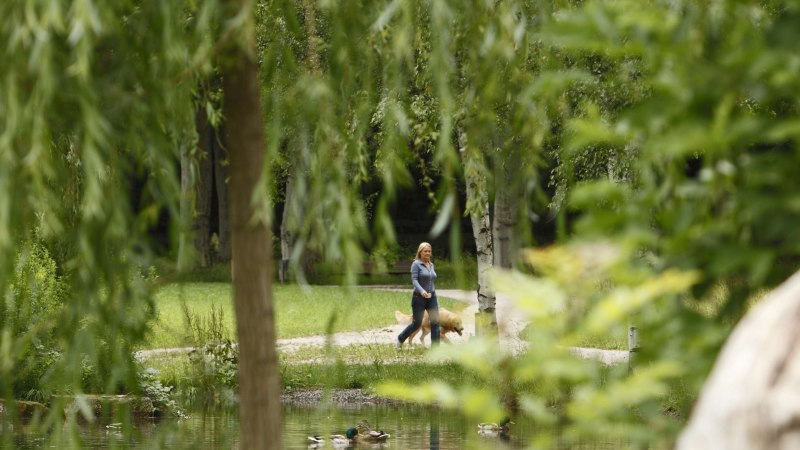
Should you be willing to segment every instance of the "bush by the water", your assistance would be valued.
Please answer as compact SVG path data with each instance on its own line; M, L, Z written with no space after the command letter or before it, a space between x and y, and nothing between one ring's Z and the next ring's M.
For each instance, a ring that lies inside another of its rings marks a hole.
M42 400L48 396L40 381L46 375L48 368L61 356L52 331L53 321L65 302L67 289L66 284L58 274L56 263L42 243L30 241L23 244L17 254L13 278L10 284L9 294L0 310L0 329L16 337L16 341L24 344L13 349L13 394L18 398L26 398L34 400Z
M181 389L183 398L189 403L206 407L232 405L235 400L235 393L238 389L238 348L227 334L223 309L219 308L212 304L211 311L205 316L195 314L190 311L185 303L182 303L184 319L191 334L190 340L194 345L194 349L189 353L190 367L189 374L182 384Z

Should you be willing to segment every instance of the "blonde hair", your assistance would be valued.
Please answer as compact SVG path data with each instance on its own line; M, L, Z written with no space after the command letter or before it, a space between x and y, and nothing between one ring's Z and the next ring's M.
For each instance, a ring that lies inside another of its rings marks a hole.
M416 253L416 259L421 259L421 253L426 247L432 250L432 245L427 242L423 242L419 244L418 249Z

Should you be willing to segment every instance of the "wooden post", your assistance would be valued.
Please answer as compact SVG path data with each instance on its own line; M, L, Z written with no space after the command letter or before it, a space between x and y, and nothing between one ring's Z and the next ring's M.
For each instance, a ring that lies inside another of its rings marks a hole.
M639 332L638 328L631 323L629 323L628 330L628 340L629 362L629 367L633 368L635 364L635 356L639 349Z

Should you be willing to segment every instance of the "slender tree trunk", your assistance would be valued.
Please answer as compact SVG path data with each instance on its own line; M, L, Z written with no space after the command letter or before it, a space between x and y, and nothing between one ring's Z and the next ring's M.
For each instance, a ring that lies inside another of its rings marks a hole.
M222 125L219 130L215 130L213 135L214 139L212 145L214 156L214 162L215 184L217 193L218 205L218 243L217 260L227 262L231 260L230 225L230 220L228 204L228 168L229 162L226 147L224 141L224 128Z
M493 257L491 224L489 214L488 196L480 199L484 207L480 214L470 214L473 233L476 245L478 272L478 312L479 316L476 322L480 324L481 331L496 332L497 324L495 311L496 307L496 297L494 292L489 288L488 275L493 266ZM471 182L467 180L467 196L470 196L470 187Z
M476 244L478 271L478 312L476 316L476 333L495 333L497 329L497 321L495 312L496 304L496 298L494 292L489 288L487 276L493 265L493 243L488 194L486 187L487 181L485 175L469 167L467 148L467 137L465 132L459 128L458 133L459 149L465 165L465 177L467 201L468 206L478 204L479 208L470 208L470 215L474 239Z
M196 130L198 137L197 150L197 175L194 186L194 210L192 216L192 233L197 262L201 267L206 268L211 265L210 246L210 235L211 199L213 188L212 142L213 130L209 125L205 111L201 110L195 113Z
M271 233L265 218L257 216L253 195L263 171L265 154L265 141L260 100L257 66L252 56L256 54L252 13L248 11L249 19L244 23L247 48L232 47L226 56L227 65L223 69L224 112L226 120L227 143L230 161L230 182L229 189L232 247L232 276L240 358L239 363L239 410L241 437L239 448L248 450L281 449L281 402L272 290ZM247 1L241 1L245 8L251 6Z
M800 328L797 323L800 318L800 271L776 289L749 312L734 329L720 353L713 369L703 388L693 412L677 443L677 450L725 449L730 450L787 450L800 448Z
M293 242L294 238L292 231L294 225L291 218L291 202L293 194L294 180L291 173L287 178L284 206L280 230L281 250L281 261L279 269L279 280L283 283L288 281L288 275L289 263L293 248Z
M185 271L193 269L196 263L196 257L192 239L191 227L195 200L193 187L195 183L194 176L194 161L190 153L190 147L188 143L181 144L180 159L181 180L180 217L178 244L178 252L176 264L179 271Z
M291 166L289 170L284 198L284 206L280 230L281 250L281 260L278 275L281 282L287 282L289 265L294 245L294 236L293 231L297 221L293 214L292 204L294 193L294 186L295 182ZM304 22L307 41L307 53L306 64L309 71L312 75L319 75L321 70L318 53L318 36L316 26L315 0L303 0L303 6Z
M320 66L317 46L318 36L316 28L315 0L303 0L304 10L304 19L306 34L308 40L307 49L307 59L306 63L309 69L312 74L317 74L321 71Z
M518 220L518 202L513 199L509 191L509 187L507 183L496 183L495 201L494 204L493 237L494 265L500 267L508 269L513 267L518 249L518 244L515 238L515 232ZM499 180L506 180L510 179L510 175L506 166L500 169L500 177L495 178Z

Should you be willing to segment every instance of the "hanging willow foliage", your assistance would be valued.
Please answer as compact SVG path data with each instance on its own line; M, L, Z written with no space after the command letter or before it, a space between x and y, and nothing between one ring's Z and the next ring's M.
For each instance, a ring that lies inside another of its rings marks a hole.
M141 339L154 312L144 275L151 253L151 240L147 234L162 206L175 213L180 191L175 169L180 144L191 141L194 74L207 68L204 62L215 38L211 21L215 5L210 3L191 8L179 2L93 1L49 1L3 2L0 6L0 56L3 60L0 70L0 292L0 388L6 401L14 397L12 389L26 374L17 370L32 353L49 351L56 354L40 385L51 394L94 392L114 393L133 385L132 347ZM26 242L45 243L59 263L57 278L68 285L61 304L43 316L27 317L13 314L25 300L21 284L42 284L43 278L14 276L25 259ZM19 334L21 319L42 321ZM55 402L53 412L63 409ZM54 413L50 426L58 423Z
M487 171L492 184L480 187L481 194L504 186L524 204L520 210L527 214L529 194L537 189L545 138L551 134L549 114L532 85L546 55L530 25L537 22L542 7L536 2L387 2L318 2L314 19L317 36L307 36L307 2L287 3L278 11L272 2L260 3L258 11L264 88L272 155L280 155L294 183L291 198L286 198L298 239L295 256L307 248L315 249L328 258L348 266L351 278L361 265L363 251L393 242L396 234L388 210L397 190L418 182L430 190L437 219L431 233L438 236L450 227L451 251L458 257L461 247L460 216L478 208L469 198L466 205L458 205L465 163L456 147L456 126L470 133L469 159L475 161L470 170ZM362 199L365 184L376 179L382 188L376 201L366 211ZM423 173L435 173L440 184L433 186L429 178L412 181L409 166L421 160ZM494 174L506 168L515 174L512 178L502 177L495 186ZM308 67L307 61L314 60L314 71ZM408 213L426 215L428 210Z

